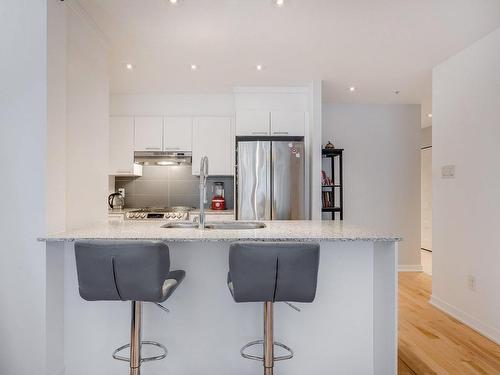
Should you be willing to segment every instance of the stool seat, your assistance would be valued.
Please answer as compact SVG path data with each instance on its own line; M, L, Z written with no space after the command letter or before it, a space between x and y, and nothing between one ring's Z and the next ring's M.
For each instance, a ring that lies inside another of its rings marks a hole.
M170 297L185 277L185 272L181 270L170 271L170 261L169 248L165 243L158 241L112 241L101 240L97 241L76 241L75 246L75 252L80 296L87 301L137 301L161 303Z
M185 277L186 273L182 270L176 270L168 272L167 278L162 285L162 299L158 302L163 302L169 298L181 283Z
M229 258L229 271L227 279L228 286L235 302L311 302L315 299L319 259L319 245L314 243L280 242L240 242L231 244Z

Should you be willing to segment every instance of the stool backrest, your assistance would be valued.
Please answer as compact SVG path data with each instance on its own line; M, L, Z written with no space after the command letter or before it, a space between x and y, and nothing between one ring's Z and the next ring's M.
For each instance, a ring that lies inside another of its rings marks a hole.
M105 240L103 241L75 241L75 248L76 262L80 295L83 299L91 301L102 300L145 301L155 302L160 300L162 296L162 286L169 272L170 266L169 248L165 243L154 241L117 241Z
M233 296L236 302L264 302L268 301L277 302L281 301L298 302L312 302L315 298L320 254L319 245L314 243L282 242L241 242L230 245L229 264L229 276L231 280L233 289Z

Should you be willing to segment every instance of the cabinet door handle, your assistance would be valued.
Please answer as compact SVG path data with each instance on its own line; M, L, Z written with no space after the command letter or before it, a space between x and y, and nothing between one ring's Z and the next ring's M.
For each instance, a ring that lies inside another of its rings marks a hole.
M180 150L180 148L178 147L166 147L163 149L168 150Z
M267 135L268 133L269 132L261 131L254 131L256 132L252 132L251 134L256 135Z
M158 147L146 147L146 150L160 150L160 148Z
M289 134L288 132L284 131L276 131L278 132L273 132L273 134L280 135L285 135Z

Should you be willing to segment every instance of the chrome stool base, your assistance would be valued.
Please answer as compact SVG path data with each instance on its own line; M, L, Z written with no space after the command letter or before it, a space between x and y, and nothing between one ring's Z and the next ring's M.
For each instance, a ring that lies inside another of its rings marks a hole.
M274 341L273 328L273 301L264 302L264 339L250 342L241 348L240 353L243 358L262 362L264 369L264 375L273 375L274 362L277 361L287 360L293 358L294 354L291 348L279 342ZM263 348L263 357L249 354L245 352L248 348L262 344ZM276 346L285 350L290 354L279 356L274 356L274 349Z
M130 368L129 375L141 375L141 363L146 362L155 361L164 359L168 353L167 348L163 345L157 342L151 341L141 341L142 315L142 302L138 301L131 301L131 334L130 343L117 348L112 355L114 359L130 363L129 368ZM161 354L149 357L142 357L141 353L143 345L155 346L161 350ZM127 348L130 348L130 356L128 357L118 355L118 353ZM163 311L167 309L162 306Z
M260 345L264 345L264 340L256 340L249 343L242 347L240 351L241 356L246 359L260 361L264 361L264 356L257 356L245 353L245 350L253 346ZM285 345L279 342L274 341L274 346L278 346L290 353L288 355L278 356L273 356L273 361L277 361L288 360L293 358L294 354L292 349Z
M161 349L162 354L155 356L140 358L138 359L141 363L145 362L161 360L167 357L168 352L167 348L163 345L157 342L151 341L141 341L141 351L143 345L148 345L157 347ZM126 362L130 362L130 357L119 356L118 353L123 350L132 347L129 343L118 348L113 352L112 357L116 360L124 361Z

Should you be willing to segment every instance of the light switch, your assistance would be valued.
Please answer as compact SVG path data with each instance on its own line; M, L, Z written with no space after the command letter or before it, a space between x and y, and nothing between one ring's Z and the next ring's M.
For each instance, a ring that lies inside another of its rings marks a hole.
M443 166L441 172L442 178L446 178L450 179L455 178L455 165L445 165L447 166Z

